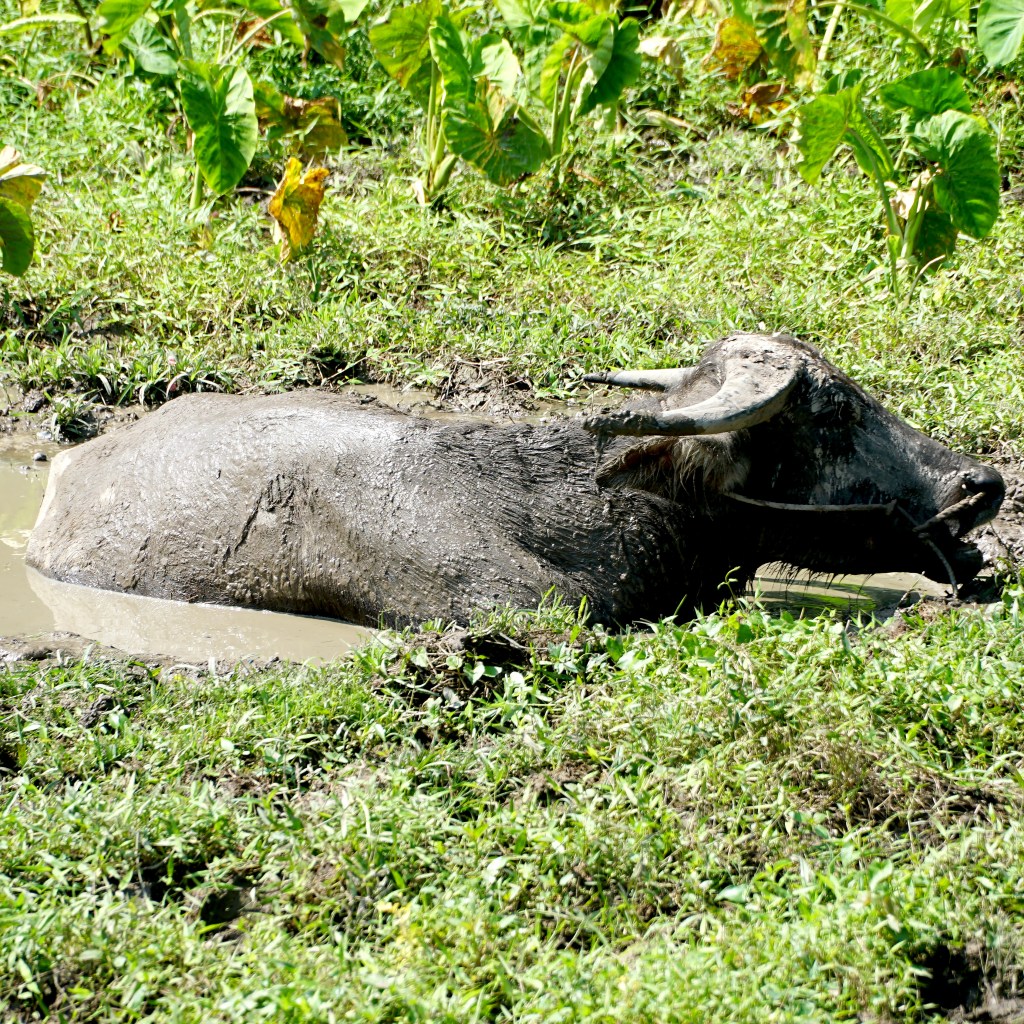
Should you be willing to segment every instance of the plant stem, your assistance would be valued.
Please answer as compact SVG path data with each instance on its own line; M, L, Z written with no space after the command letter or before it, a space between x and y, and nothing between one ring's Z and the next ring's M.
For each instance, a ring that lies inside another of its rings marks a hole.
M839 0L836 4L825 31L817 57L817 62L819 66L825 62L830 46L844 10L844 4L843 0Z
M72 0L72 4L77 12L83 19L83 28L87 47L91 52L95 47L95 45L87 15L82 5L81 0Z
M895 239L902 246L904 236L889 198L884 175L878 161L878 157L872 148L868 145L856 134L847 132L847 140L860 156L862 163L866 163L871 169L871 178L875 183L879 193L888 230L886 245L889 258L891 283L894 295L899 296L898 269L896 254L889 238Z
M916 242L925 214L930 203L931 184L915 189L914 199L911 208L908 212L903 237L902 254L905 259L911 258L916 248Z
M431 73L426 120L424 128L424 146L426 162L426 190L428 198L433 189L435 166L435 149L438 126L436 122L439 117L439 111L440 71L435 61L431 60Z
M928 46L918 34L876 9L844 0L824 0L816 6L824 8L837 4L877 22L897 34L902 36L915 47L925 60L932 60L932 54Z
M202 203L203 193L203 179L197 162L195 166L193 188L190 201L190 210L195 211L199 209Z

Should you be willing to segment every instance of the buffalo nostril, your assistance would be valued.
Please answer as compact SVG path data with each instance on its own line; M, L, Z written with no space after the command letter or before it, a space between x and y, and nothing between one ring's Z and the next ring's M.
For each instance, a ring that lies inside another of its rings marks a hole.
M998 505L1002 500L1005 493L1005 485L1002 477L997 471L989 467L978 465L962 475L962 483L965 490L972 494L986 495L991 505Z

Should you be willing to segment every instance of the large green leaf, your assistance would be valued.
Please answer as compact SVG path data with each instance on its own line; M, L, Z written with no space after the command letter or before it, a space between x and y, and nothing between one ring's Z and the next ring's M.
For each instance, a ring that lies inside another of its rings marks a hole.
M141 18L133 25L129 33L122 41L121 45L132 57L139 68L150 74L164 76L176 76L178 71L177 62L164 37L148 20Z
M797 169L809 184L816 183L824 166L843 142L850 145L861 169L868 173L878 173L886 181L895 175L892 157L874 124L865 112L860 102L861 89L859 85L850 89L840 90L833 94L823 93L800 108L797 125L798 131L797 147L802 157Z
M1024 0L981 0L978 15L977 31L979 44L989 63L995 66L1000 66L1012 62L1019 52L1024 41Z
M998 216L1001 180L994 139L991 134L976 118L959 111L950 110L918 123L913 136L922 158L939 165L933 181L933 194L938 205L948 213L957 230L976 238L985 237L991 230Z
M205 181L217 195L224 194L236 186L248 168L256 149L258 130L252 83L246 71L241 67L183 60L180 65L183 73L180 84L182 105L189 125L194 134L194 151L199 168Z
M548 145L545 136L515 104L511 104L497 89L483 83L478 87L475 102L444 108L443 121L445 136L452 151L485 173L490 180L501 186L508 185L524 175L536 172L548 155Z
M884 86L878 91L881 98L890 108L908 110L912 122L952 109L970 113L971 103L966 91L964 81L960 76L944 67L934 67L915 72L893 83Z
M0 197L12 201L28 211L39 194L47 174L41 167L24 162L20 153L12 147L6 146L0 148Z
M431 53L440 70L445 87L446 102L450 104L461 97L471 102L475 96L475 82L483 78L509 98L513 95L521 72L519 63L509 43L493 32L475 40L469 40L465 33L449 18L442 15L436 19L430 30Z
M15 276L22 276L30 265L34 248L34 233L31 221L27 210L15 201L0 197L0 255L2 259L0 269Z
M521 68L517 57L508 42L495 34L491 33L480 39L474 48L473 75L477 78L486 78L488 82L495 86L507 96L513 95L521 73Z
M797 147L801 157L798 167L799 174L811 185L817 182L825 165L843 142L850 123L856 96L855 90L842 90L834 94L821 94L799 109L797 125L798 134Z
M445 86L446 102L461 100L472 102L474 95L474 78L471 47L464 33L448 17L440 16L429 27L428 34L430 53L437 64Z
M301 31L309 41L310 45L327 60L340 69L344 67L345 48L342 41L351 25L366 6L366 0L291 0L292 15Z
M385 22L373 26L368 32L372 48L386 71L422 105L426 108L430 77L430 28L442 11L440 0L420 0L420 2L401 8L394 9Z
M134 24L144 15L151 5L152 0L104 0L97 9L99 31L107 37L104 42L104 48L112 52L128 34Z
M813 81L817 59L814 41L809 31L806 0L760 0L750 5L753 23L763 47L772 63L788 80L801 87L809 87Z
M612 55L603 73L593 86L585 102L581 105L580 113L585 114L597 107L616 103L626 88L634 84L639 76L641 69L642 57L639 50L639 23L631 18L623 21L614 31Z

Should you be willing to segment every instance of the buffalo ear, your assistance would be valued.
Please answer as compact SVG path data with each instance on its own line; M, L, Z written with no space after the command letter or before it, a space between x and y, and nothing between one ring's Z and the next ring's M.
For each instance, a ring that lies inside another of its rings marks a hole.
M638 439L633 443L606 454L599 461L595 475L597 482L602 485L628 482L634 486L643 486L648 479L668 480L674 477L675 450L678 439L665 435L653 435Z

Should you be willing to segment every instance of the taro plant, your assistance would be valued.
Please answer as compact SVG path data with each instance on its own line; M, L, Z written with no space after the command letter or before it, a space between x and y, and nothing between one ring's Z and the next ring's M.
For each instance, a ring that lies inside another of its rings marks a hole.
M442 108L444 89L441 70L431 52L430 32L440 20L450 21L456 30L464 19L464 12L452 15L441 0L421 0L417 3L393 9L387 19L369 28L369 39L375 55L385 69L425 112L421 138L421 177L414 185L421 202L431 201L445 189L457 161L456 155L449 151L442 125Z
M914 263L920 270L941 262L953 251L959 234L981 239L991 231L999 212L1000 178L994 138L984 122L971 114L971 105L962 78L946 68L936 67L916 72L878 89L879 100L902 116L894 152L865 106L864 84L851 75L835 78L826 91L800 108L798 118L799 172L809 184L817 183L825 166L840 148L850 149L859 167L873 180L887 228L886 240L893 290L898 291L898 267Z
M424 0L392 11L388 19L370 29L371 46L385 68L426 112L423 133L423 176L417 187L424 202L443 191L460 156L498 185L506 185L535 172L549 159L561 175L567 158L571 128L599 108L613 112L623 92L639 75L641 61L637 21L623 20L596 0L499 0L498 6L511 36L522 54L522 62L508 41L493 31L474 38L466 28L468 10L452 11L439 0Z
M449 18L437 19L429 32L432 58L440 70L443 85L442 130L453 153L481 171L496 184L504 186L538 170L551 151L550 141L537 123L514 97L521 77L520 64L509 43L495 34L488 34L474 41Z
M235 188L249 167L255 152L261 122L272 142L287 139L292 150L312 157L340 147L345 141L336 100L299 102L263 82L255 88L249 74L234 58L259 36L272 29L281 40L305 49L312 48L339 67L344 59L344 38L368 0L294 0L288 8L278 0L238 0L233 7L197 6L185 0L103 0L97 10L107 52L125 51L144 73L171 78L192 136L196 167L191 207L198 210L205 186L219 196ZM195 60L193 38L201 21L215 17L230 20L237 41L214 61ZM260 103L257 117L257 87Z
M572 129L589 114L601 109L613 115L623 93L639 76L642 58L639 49L639 25L632 17L620 21L616 13L598 0L552 0L546 3L535 0L496 0L514 42L523 50L524 90L546 108L548 128L545 134L549 156L560 175L566 163Z
M15 276L23 276L31 263L35 245L35 234L30 215L31 208L41 189L46 173L42 168L23 162L21 154L11 147L0 147L0 269Z
M979 46L991 65L1000 66L1010 63L1018 56L1024 43L1024 0L981 0L977 18L977 33Z

